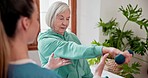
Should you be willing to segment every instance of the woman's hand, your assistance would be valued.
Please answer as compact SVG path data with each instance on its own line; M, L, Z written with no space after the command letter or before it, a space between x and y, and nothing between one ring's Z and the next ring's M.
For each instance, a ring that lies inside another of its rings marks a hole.
M125 56L125 62L123 63L129 63L132 57L132 53L131 55L128 51L123 52L118 49L111 47L103 47L103 55L107 53L108 53L114 58L116 55L121 54L124 56Z
M70 60L69 59L59 58L54 58L54 55L53 52L49 58L48 62L45 66L45 68L50 69L55 69L60 67L63 66L70 64L71 64Z
M128 50L124 51L123 53L121 53L124 57L125 55L125 59L126 58L124 63L129 63L133 55L128 52Z

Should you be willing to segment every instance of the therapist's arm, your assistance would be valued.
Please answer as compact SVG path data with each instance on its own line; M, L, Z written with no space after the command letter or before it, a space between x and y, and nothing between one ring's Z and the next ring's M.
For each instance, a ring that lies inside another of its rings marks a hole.
M109 54L108 53L106 54L105 55L101 57L100 63L98 64L96 69L95 72L94 76L100 76L101 77L105 64L105 62L107 58L107 57Z

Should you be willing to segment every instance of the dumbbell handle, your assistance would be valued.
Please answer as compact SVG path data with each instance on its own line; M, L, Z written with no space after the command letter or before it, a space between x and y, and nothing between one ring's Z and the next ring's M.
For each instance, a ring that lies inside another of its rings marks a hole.
M121 55L123 54L118 54L115 58L115 62L118 64L123 64L125 61L125 56ZM132 50L128 50L129 53L133 55L133 51Z

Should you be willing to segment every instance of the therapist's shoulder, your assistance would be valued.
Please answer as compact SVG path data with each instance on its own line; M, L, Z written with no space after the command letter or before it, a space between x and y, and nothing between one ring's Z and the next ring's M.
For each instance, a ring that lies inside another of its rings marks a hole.
M41 71L42 75L46 75L45 76L44 78L61 78L57 73L51 70L45 69L47 68L42 68L42 73Z
M60 77L56 72L43 68L42 68L39 66L33 63L26 63L24 64L17 65L13 64L15 65L11 64L9 65L8 74L8 78L12 78L13 75L13 78L60 78Z
M35 64L31 64L32 66L30 69L34 70L34 74L35 72L39 78L41 78L38 76L41 76L43 78L61 78L57 73L51 70L49 70L45 68L43 68ZM33 73L32 72L32 74L33 74Z
M44 76L42 77L45 78L61 78L57 73L51 70L44 68L43 68L39 66L34 64L35 69L39 69L35 71L38 71L36 72L40 71L39 74L40 75Z

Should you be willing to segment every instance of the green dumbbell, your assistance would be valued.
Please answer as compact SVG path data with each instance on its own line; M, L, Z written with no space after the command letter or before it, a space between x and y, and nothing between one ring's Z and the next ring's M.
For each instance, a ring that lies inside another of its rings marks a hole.
M123 64L125 62L125 58L122 54L118 54L115 58L115 62L118 64ZM134 54L132 50L128 50L129 53L133 55Z

